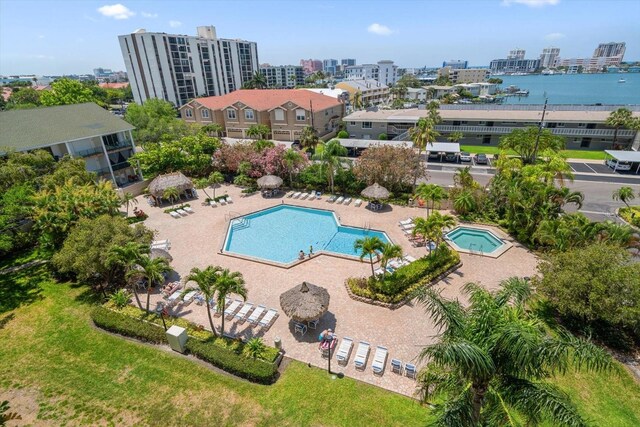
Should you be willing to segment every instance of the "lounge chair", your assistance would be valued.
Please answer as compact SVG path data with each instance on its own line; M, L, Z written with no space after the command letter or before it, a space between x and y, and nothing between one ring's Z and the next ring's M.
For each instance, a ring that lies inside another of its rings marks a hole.
M214 315L214 317L220 317L225 310L225 307L229 306L231 299L226 297L224 307L223 306L222 312L218 310L217 304L217 300L215 298L211 298L208 303L209 307L214 308L215 308Z
M292 191L288 191L290 192L286 193L286 197L289 198L291 198L294 194L296 192Z
M411 230L413 230L416 226L415 224L411 223L409 224L399 226L402 227L400 228L406 231Z
M388 354L388 348L381 346L377 346L376 350L372 364L372 369L374 374L381 375L385 372L384 371Z
M266 308L264 305L258 305L251 315L248 319L248 322L254 325L258 324L258 320L262 315L265 312Z
M233 316L238 309L242 303L240 300L234 300L224 311L224 315L229 318Z
M380 268L377 268L374 272L374 273L376 276L380 276L384 275L385 272L384 269Z
M348 337L344 337L341 343L336 355L336 359L340 365L347 365L349 357L353 347L353 340Z
M194 211L191 207L187 206L183 208L186 212L192 214L190 213L194 213Z
M399 225L401 226L405 226L411 224L413 224L413 218L409 218L404 220L399 221Z
M336 195L334 195L330 196L327 200L327 202L332 203L336 201L337 197Z
M240 322L244 322L249 312L253 307L253 303L245 303L238 313L233 316Z
M170 241L167 239L164 240L152 241L151 246L163 246L170 245Z
M169 213L172 217L178 219L176 218L181 218L181 215L178 213L174 211L170 211Z
M160 249L167 250L171 249L171 245L168 243L163 243L161 244L153 244L149 247L152 249Z
M415 379L417 375L417 373L416 366L412 364L407 363L406 365L405 363L405 372L406 376Z
M292 197L292 198L297 199L299 198L302 193L300 192L295 192Z
M354 361L355 368L359 370L364 370L366 366L367 361L370 350L370 344L364 341L360 341L359 343Z
M186 304L184 305L188 305L194 301L194 299L198 293L198 291L197 290L193 290L184 295L183 300L183 302Z
M303 199L307 199L308 196L309 198L309 193L305 192L301 194L300 199L305 200Z
M339 198L338 196L338 200L337 198L335 202L337 204L342 204L345 199L344 196L340 196Z
M362 205L363 201L360 199L356 199L354 203L355 208L356 207L360 207Z
M189 215L188 212L182 209L177 209L176 212L183 216L187 216Z
M231 197L232 196L228 196L227 194L225 201L226 199L226 202L230 204L231 203L233 203L233 201Z
M210 200L209 204L211 205L209 206L216 207L217 207L217 202L214 200Z
M410 263L415 262L417 259L414 257L410 255L406 255L404 256L404 260L405 260Z
M352 198L351 197L347 197L347 199L346 197L343 203L343 205L348 205L352 202Z
M402 361L401 361L397 359L392 359L391 362L392 372L402 375Z
M219 205L226 205L227 203L227 201L223 198L222 198L217 201L221 204Z
M323 197L321 197L322 195L322 193L320 191L316 191L315 194L315 198L319 200Z
M274 309L269 309L262 319L259 321L259 325L264 328L268 328L271 324L274 319L277 315L278 311Z

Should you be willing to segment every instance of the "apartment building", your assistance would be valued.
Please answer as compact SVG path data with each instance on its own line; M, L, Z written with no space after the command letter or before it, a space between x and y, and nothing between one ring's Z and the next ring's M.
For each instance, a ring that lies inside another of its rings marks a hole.
M57 160L67 155L73 158L83 158L88 172L95 172L99 177L112 181L118 188L143 179L138 168L127 160L134 154L135 147L131 133L135 127L93 103L83 103L70 105L47 107L25 110L12 110L0 112L0 127L2 131L2 149L9 149L21 152L43 149L49 151Z
M439 111L442 121L435 129L445 138L449 133L458 132L465 134L460 144L497 146L502 136L510 133L515 129L530 126L538 126L542 115L542 105L441 105ZM640 142L640 132L629 129L620 129L617 135L618 141L614 147L613 142L615 130L605 125L606 118L620 106L589 106L549 105L546 112L544 126L553 133L566 138L566 148L587 150L624 149ZM415 126L419 119L428 116L428 109L405 109L398 110L357 111L345 117L346 129L350 137L358 139L376 139L378 134L385 133L391 139L408 140L408 130ZM634 117L640 117L640 107L636 107L633 113Z
M365 79L363 80L346 80L337 84L336 83L336 88L346 91L350 94L350 101L351 105L354 105L356 96L360 96L360 103L364 106L374 105L389 101L390 93L389 87L376 80L370 79Z
M338 60L334 59L326 59L324 60L323 61L323 72L326 74L334 75L337 73L338 69Z
M495 59L490 62L490 70L491 74L495 74L532 73L540 67L540 59L511 59Z
M594 51L593 57L619 57L622 62L626 49L626 42L610 42L608 43L601 43Z
M540 56L540 68L551 68L555 67L556 62L559 57L560 49L553 47L545 48Z
M370 79L375 80L384 85L392 85L396 83L398 79L398 67L391 60L382 60L375 64L366 64L350 66L346 67L345 70L347 80L365 80Z
M474 69L457 69L449 67L444 67L438 70L438 75L449 79L454 84L473 83L484 82L490 78L490 71L487 69L472 68Z
M524 59L526 54L526 50L518 48L509 51L507 58L508 59L522 60Z
M197 26L197 36L190 36L151 32L141 29L131 34L118 37L134 98L137 103L142 103L151 98L164 99L179 107L197 96L215 96L229 93L240 88L253 77L259 68L257 43L238 39L219 39L213 26Z
M302 66L305 75L310 75L318 71L322 70L323 65L322 61L315 59L309 59L307 60L303 59L301 60L300 61L300 66Z
M292 88L299 85L304 85L304 74L303 67L291 65L281 66L261 65L260 72L266 77L268 88Z
M232 138L246 138L248 129L253 125L262 124L271 128L272 139L282 141L294 141L300 138L302 130L308 126L314 127L321 138L327 138L335 134L344 114L343 105L338 99L302 89L288 89L274 90L267 89L263 90L239 90L223 96L196 98L179 109L181 118L187 122L205 125L217 123L223 127L226 136Z
M443 63L442 68L451 67L451 69L466 69L468 66L468 61L464 60L451 60L447 61L443 61Z

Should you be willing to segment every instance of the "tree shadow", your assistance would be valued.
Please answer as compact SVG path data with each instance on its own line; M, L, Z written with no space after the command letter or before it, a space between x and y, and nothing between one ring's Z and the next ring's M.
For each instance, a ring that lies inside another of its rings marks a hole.
M13 310L23 305L32 303L43 298L41 294L42 290L40 283L50 279L50 274L46 265L40 265L6 274L0 274L0 314Z
M0 319L0 330L4 328L9 322L15 318L15 313L11 313L1 318Z

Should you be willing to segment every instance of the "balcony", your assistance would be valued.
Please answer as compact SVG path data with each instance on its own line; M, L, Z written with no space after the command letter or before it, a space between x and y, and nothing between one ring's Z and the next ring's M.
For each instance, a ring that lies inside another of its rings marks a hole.
M117 145L105 145L107 152L112 152L128 148L132 148L132 144L130 140L122 140L124 141L119 141Z
M123 161L125 162L122 162L114 164L111 165L112 170L115 171L119 170L124 169L131 166L129 162L127 161Z
M101 154L104 154L102 147L97 147L95 148L88 149L84 150L81 150L75 151L74 156L77 157L88 157Z

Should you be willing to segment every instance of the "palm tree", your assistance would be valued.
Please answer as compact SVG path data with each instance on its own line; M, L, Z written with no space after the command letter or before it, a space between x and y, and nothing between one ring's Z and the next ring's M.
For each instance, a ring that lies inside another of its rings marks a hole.
M207 197L208 198L210 197L206 191L206 187L207 188L211 185L209 179L207 178L200 178L196 180L195 179L194 184L195 188L203 190L203 191Z
M461 215L464 215L475 210L476 208L476 201L472 191L468 190L463 190L454 196L453 202L453 206L456 212Z
M418 156L420 157L423 151L428 144L432 144L440 134L434 130L435 125L431 118L420 118L415 126L409 130L409 135L414 144L414 146L418 148ZM416 174L414 178L413 186L415 190L418 175Z
M208 318L213 335L217 336L213 321L211 314L211 306L210 301L213 299L216 289L215 285L216 281L216 275L219 267L208 266L203 271L198 268L192 268L190 274L186 277L186 281L194 281L205 298Z
M179 198L180 194L179 190L175 187L170 187L166 189L165 189L162 194L162 198L166 199L172 204Z
M205 125L200 128L200 132L208 134L214 134L217 138L221 135L224 130L223 126L217 123L215 123L211 124Z
M381 265L383 269L383 277L386 273L386 268L389 261L395 258L401 258L403 255L403 250L401 246L389 242L384 244L381 250Z
M127 192L123 194L122 199L123 204L125 204L126 208L126 214L128 217L128 212L130 205L137 205L138 201L136 197L131 193Z
M300 137L300 145L303 150L311 149L315 149L315 147L318 143L320 141L317 135L317 131L314 127L306 126L302 131Z
M285 152L283 156L283 161L285 162L289 175L289 185L292 186L293 184L293 174L299 164L301 164L304 160L301 154L298 150L292 148L288 148Z
M257 125L252 125L246 130L246 135L254 139L266 139L269 135L270 129L267 125L261 124L255 124Z
M436 251L437 251L443 239L443 233L445 229L453 227L457 223L453 216L444 214L444 215L437 211L434 211L426 221L428 225L427 227L431 229L431 232L436 244Z
M131 272L142 256L144 254L148 254L150 250L149 246L135 242L127 242L124 246L115 245L110 248L107 254L107 258L106 262L107 266L118 266L124 269L125 277L129 278ZM136 286L132 284L132 289L138 306L142 309L142 306L136 290Z
M437 343L428 345L421 351L420 359L429 361L418 375L421 399L425 402L433 396L444 396L445 402L434 404L435 425L454 426L514 425L513 414L518 413L516 419L522 418L522 425L537 425L544 420L555 425L587 425L567 395L554 385L545 380L555 373L583 367L590 371L612 370L615 366L607 352L590 342L576 337L561 329L552 335L545 327L543 319L526 307L533 294L529 281L517 278L512 278L502 282L498 291L491 292L476 284L468 283L463 289L471 304L466 308L457 300L448 300L432 289L423 289L418 298L441 332Z
M347 156L348 152L347 148L343 147L337 139L333 139L325 144L321 144L318 145L315 153L312 158L321 161L323 169L326 169L327 177L331 193L334 191L334 177L336 168L340 166L340 157L344 157Z
M213 197L215 200L215 190L217 186L223 182L224 182L224 177L222 173L218 171L214 171L209 175L208 180L210 186L212 187L213 191Z
M373 265L373 256L383 249L384 244L380 238L376 236L371 237L365 237L361 239L357 239L354 244L354 248L356 251L360 250L360 259L362 262L365 256L369 256L371 267L372 273L372 277L375 276L375 273Z
M255 71L250 80L245 83L244 88L249 89L264 89L268 87L268 82L267 84L266 76L259 71Z
M451 142L455 143L459 141L463 138L464 138L464 134L461 132L452 132L452 133L448 135L447 140Z
M431 201L431 210L433 211L435 208L435 204L440 202L448 197L446 192L441 186L434 184L429 184L421 183L416 190L416 194L422 199L428 202ZM429 215L429 206L427 203L427 218Z
M471 174L471 168L472 167L468 166L457 170L454 175L453 180L455 185L463 188L464 189L473 189L478 187L478 185Z
M632 188L624 186L613 192L612 199L616 201L621 201L630 209L629 201L635 200L635 195Z
M232 272L228 269L222 269L218 268L216 272L214 285L217 292L217 310L222 313L222 321L221 334L224 335L224 322L225 318L224 313L225 302L228 295L232 293L241 296L244 301L246 301L248 291L245 286L245 282L241 273L239 272Z
M615 148L617 141L618 132L620 128L627 127L633 122L632 112L625 108L620 108L610 113L610 114L605 121L606 125L614 128L614 136L612 144L613 144L615 150Z
M354 110L359 110L357 109L362 108L362 94L360 91L356 91L353 95L352 103Z
M164 283L164 274L172 270L167 260L162 257L152 258L148 255L142 255L138 260L136 264L141 268L140 275L147 279L147 288L146 311L149 311L150 295L151 291L156 283Z
M424 240L431 256L432 248L429 242L435 240L435 234L431 223L425 218L419 217L414 220L415 226L412 231L412 237L421 236Z

